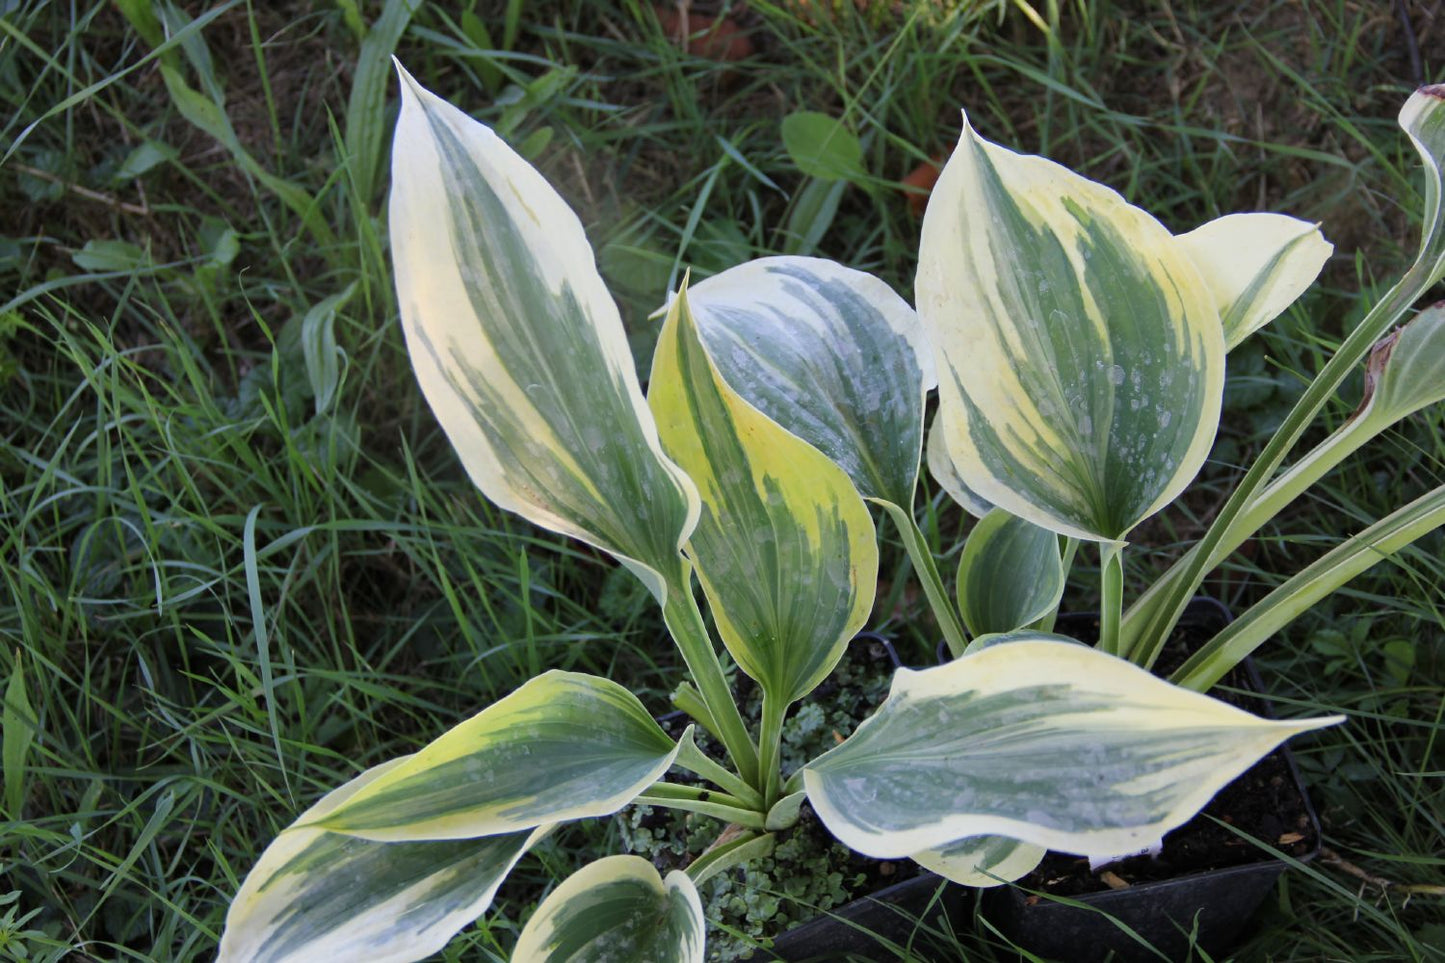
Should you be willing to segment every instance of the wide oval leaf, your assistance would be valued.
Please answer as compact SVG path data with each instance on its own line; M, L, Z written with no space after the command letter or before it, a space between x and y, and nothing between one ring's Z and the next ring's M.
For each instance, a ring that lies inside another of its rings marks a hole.
M696 495L685 475L662 454L650 412L644 403L617 307L602 282L580 220L542 176L489 129L426 90L399 67L403 98L393 149L390 236L402 321L413 366L425 396L472 479L493 502L547 528L570 535L611 552L637 573L661 601L678 565L678 551L696 517Z
M1014 632L1057 610L1065 585L1065 574L1057 534L996 508L974 526L964 545L957 580L957 596L964 621L973 636Z
M396 843L383 843L298 826L322 818L385 773L405 764L409 756L372 768L321 799L269 845L243 883L229 909L217 963L309 963L316 960L365 960L377 963L407 963L433 954L489 906L497 889L517 861L550 827L478 839Z
M671 303L654 359L649 396L667 452L695 479L702 501L702 513L688 546L724 642L744 672L759 682L769 695L791 703L826 678L871 610L876 588L878 557L875 531L869 512L845 472L815 448L784 429L749 404L723 379L698 335L685 285Z
M664 880L650 862L637 856L623 855L597 860L574 873L545 899L523 929L512 957L516 963L601 963L612 960L629 963L703 963L705 922L697 889L686 873L672 870Z
M966 121L963 136L941 175L924 218L917 283L918 310L939 358L940 405L947 410L948 450L962 479L978 496L1042 527L1081 538L1113 542L1178 495L1201 467L1217 428L1224 377L1224 341L1218 313L1197 270L1164 226L1115 192L1042 158L1020 155L979 138Z
M783 144L791 159L805 175L824 181L842 180L851 181L860 179L865 176L862 145L858 138L839 120L819 111L795 111L784 118L781 125L781 133Z
M925 868L958 884L978 888L989 888L1024 877L1039 865L1047 851L1044 847L1003 836L987 835L966 837L938 848L912 854L911 858Z
M614 813L664 774L679 750L632 693L610 680L555 669L533 679L472 718L455 727L327 812L302 824L382 841L464 838L513 832L543 824Z
M1280 314L1312 284L1334 249L1314 224L1277 213L1240 213L1217 218L1175 239L1199 271L1220 313L1227 349L1231 349Z
M689 303L705 344L722 377L749 403L841 465L864 497L881 499L911 510L921 454L925 395L936 383L931 354L915 311L886 284L871 275L817 257L779 256L750 261L700 282L689 290Z
M1218 790L1291 735L1340 721L1340 717L1282 721L1264 720L1209 697L1173 686L1128 662L1083 645L1031 633L1015 633L1015 640L987 646L943 666L922 671L898 670L886 703L843 743L805 767L804 780L811 804L832 833L855 850L879 858L902 857L973 835L1003 835L1053 849L1085 855L1109 855L1138 850L1193 816Z

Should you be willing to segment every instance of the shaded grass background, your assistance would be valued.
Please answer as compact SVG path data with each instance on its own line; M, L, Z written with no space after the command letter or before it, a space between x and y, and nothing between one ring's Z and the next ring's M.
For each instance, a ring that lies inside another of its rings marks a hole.
M0 93L5 103L0 208L0 673L22 687L29 711L8 699L7 733L36 720L27 766L6 765L7 820L0 824L0 957L196 960L212 956L228 900L263 845L306 804L359 770L417 746L546 667L578 668L629 681L660 712L679 669L645 592L604 559L495 510L471 489L413 385L396 322L384 245L385 152L396 102L385 59L392 46L421 81L507 133L579 209L643 360L657 331L646 317L686 266L702 276L766 252L814 253L876 272L908 294L919 227L896 181L955 141L961 104L986 137L1052 157L1116 187L1179 231L1231 210L1276 209L1319 220L1338 252L1317 290L1232 361L1227 415L1216 456L1184 502L1140 533L1133 584L1205 524L1233 478L1340 336L1411 254L1419 203L1416 161L1392 119L1413 84L1438 77L1436 7L1362 2L1121 2L776 3L694 7L731 16L753 50L730 64L684 48L647 3L476 3L419 8L403 3L56 4L0 2ZM1352 721L1299 747L1331 848L1370 873L1403 884L1441 882L1444 829L1445 551L1438 533L1323 604L1266 648L1264 669L1283 713L1348 711ZM1210 584L1238 608L1348 534L1445 477L1445 425L1439 409L1418 415L1339 471ZM1429 960L1445 957L1445 912L1438 897L1402 898L1320 865L1289 875L1239 959ZM571 828L521 865L488 918L453 944L445 959L504 959L525 903L613 833L603 822ZM780 118L803 107L841 116L864 140L867 176L837 187L807 183L781 149ZM872 624L925 651L933 636L895 550ZM991 958L986 932L943 934L916 959ZM945 555L955 550L962 519L935 499L926 521ZM307 312L355 285L329 322ZM309 357L336 360L335 375L308 373ZM1354 406L1350 395L1329 412L1337 424ZM1070 604L1092 605L1086 577Z

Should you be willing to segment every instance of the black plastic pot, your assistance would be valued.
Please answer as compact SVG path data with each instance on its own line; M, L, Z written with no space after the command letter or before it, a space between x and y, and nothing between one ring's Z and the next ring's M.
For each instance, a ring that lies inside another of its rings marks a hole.
M1186 959L1191 944L1215 956L1229 950L1286 867L1282 861L1265 856L1261 861L1061 900L1012 885L985 890L981 908L989 923L1016 945L1042 958L1071 963L1149 961ZM953 919L955 929L971 930L972 892L926 872L845 905L776 937L771 957L761 950L757 956L795 963L841 959L851 953L855 958L893 959L874 936L904 944L921 922L932 925L941 914ZM1213 599L1199 598L1190 603L1180 623L1214 633L1232 620L1227 608ZM1319 852L1320 827L1295 761L1286 748L1279 748L1313 835L1312 849L1294 858L1307 862ZM1058 632L1088 637L1098 618L1092 615L1065 615L1058 620ZM1255 691L1264 690L1256 669L1246 660L1244 670ZM1153 947L1141 945L1121 924Z
M1039 956L1076 963L1148 961L1187 959L1191 944L1215 957L1229 950L1285 869L1283 861L1264 856L1261 861L1074 897L1068 903L1012 885L985 891L982 910L987 919L1015 944ZM1294 858L1307 862L1319 853L1320 827L1296 764L1286 747L1274 750L1282 756L1313 835L1312 848ZM1227 608L1211 599L1196 599L1188 608L1181 623L1217 631L1231 620ZM1248 660L1242 665L1253 690L1264 691L1254 665ZM1153 947L1143 945L1122 927L1126 927ZM1069 631L1069 625L1060 619L1060 631Z
M924 873L855 900L791 929L774 939L771 958L789 963L836 961L849 956L895 960L894 954L885 952L881 939L905 945L921 922L942 928L936 921L941 917L960 919L966 915L965 901L972 902L967 891L930 872ZM767 959L766 951L759 951L755 958Z

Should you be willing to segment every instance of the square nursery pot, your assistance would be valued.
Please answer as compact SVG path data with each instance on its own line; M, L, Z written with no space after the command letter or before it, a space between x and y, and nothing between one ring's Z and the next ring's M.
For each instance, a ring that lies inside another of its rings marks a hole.
M865 959L896 960L896 955L886 950L879 938L904 946L920 924L943 930L939 917L962 921L970 914L973 900L965 888L950 884L934 873L921 871L918 875L859 898L803 923L774 938L771 951L759 949L754 956L755 960L776 960L794 963L809 961L837 961L848 957Z
M1112 890L1087 870L1087 861L1052 852L1036 873L1016 883L983 891L981 912L1007 939L1039 957L1071 963L1184 960L1191 944L1214 956L1226 952L1235 942L1286 866L1203 815L1167 835L1161 860L1166 864L1192 847L1191 836L1210 832L1234 851L1222 861L1233 864ZM936 928L939 915L955 920L953 929L972 930L972 892L944 881L934 873L924 873L864 896L775 937L772 951L760 950L754 958L786 961L839 960L850 954L860 959L894 960L872 934L905 945L921 921ZM1320 848L1320 826L1290 751L1282 745L1231 786L1263 786L1280 812L1240 828L1303 861L1313 860ZM1232 616L1220 602L1200 597L1188 606L1175 635L1197 646L1228 624ZM1079 877L1088 893L1075 889L1061 902L1040 890L1063 870ZM1086 640L1098 630L1096 615L1064 615L1057 629ZM1160 865L1146 856L1106 867L1121 880L1158 871ZM1225 685L1259 692L1264 686L1249 660L1223 681ZM1266 702L1246 696L1225 698L1259 714L1270 715ZM1232 790L1226 787L1204 812L1215 810ZM1144 939L1153 949L1134 939L1120 924Z

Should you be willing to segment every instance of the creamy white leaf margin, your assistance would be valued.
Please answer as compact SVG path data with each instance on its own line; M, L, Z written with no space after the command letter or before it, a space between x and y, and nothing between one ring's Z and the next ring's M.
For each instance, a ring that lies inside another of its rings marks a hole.
M616 305L604 286L580 220L545 179L491 130L420 86L398 63L403 100L394 138L390 233L400 311L411 360L424 394L473 481L491 500L543 527L579 538L620 558L662 602L669 582L680 583L678 551L695 523L699 505L690 479L664 456L641 391Z
M545 899L523 929L511 960L518 963L704 963L705 921L698 891L687 873L673 870L663 879L649 861L636 856L620 855L597 860L574 873Z
M980 519L989 513L994 507L970 490L960 477L947 448L948 433L941 424L947 413L941 407L935 414L928 431L926 446L926 462L931 477L952 499L971 515Z
M939 848L912 854L911 858L925 868L961 885L977 888L989 888L1019 879L1037 867L1047 851L1044 847L1003 836L969 836Z
M1264 720L1211 698L1170 685L1133 664L1089 647L1025 631L933 669L897 671L886 703L841 744L803 769L809 800L828 829L849 847L876 858L894 858L943 847L966 836L1002 835L1052 849L1086 855L1110 855L1142 847L1191 818L1221 788L1289 736L1342 721L1342 717L1282 721Z
M916 290L919 313L939 360L940 403L949 454L961 479L979 497L1052 531L1085 539L1118 543L1133 526L1174 499L1196 474L1213 442L1222 398L1225 351L1218 311L1200 273L1162 224L1112 191L1043 158L1021 155L981 139L965 120L963 137L941 174L924 219Z
M1334 250L1316 225L1285 215L1273 213L1238 213L1217 218L1175 239L1199 270L1219 309L1227 346L1230 350L1284 311L1313 283Z
M359 790L411 758L402 757L370 769L322 798L268 846L230 904L217 963L313 963L317 960L366 960L370 963L409 963L437 952L461 929L487 909L502 881L525 852L552 827L478 839L395 843L374 842L297 825L325 817Z

